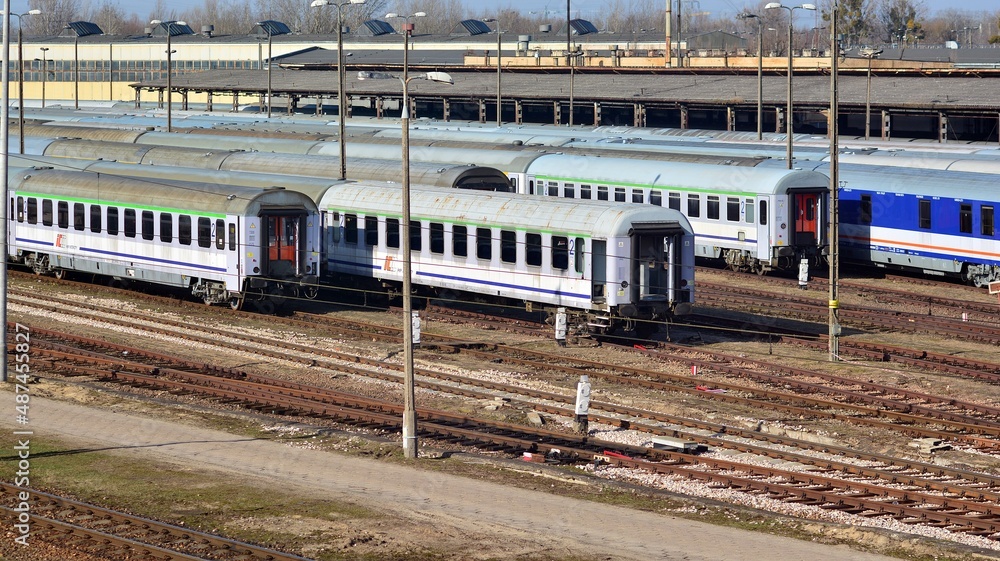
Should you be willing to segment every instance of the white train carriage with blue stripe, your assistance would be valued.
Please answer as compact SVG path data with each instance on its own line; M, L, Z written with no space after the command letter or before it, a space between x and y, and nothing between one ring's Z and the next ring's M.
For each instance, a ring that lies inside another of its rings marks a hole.
M224 303L239 309L245 301L263 301L298 293L314 293L318 280L320 253L320 221L314 202L300 193L279 188L265 189L161 179L152 180L114 175L50 169L14 168L9 173L8 255L12 261L26 265L37 273L61 275L67 271L78 271L123 279L184 288L210 305Z
M530 310L537 306L552 315L558 307L567 307L572 326L600 335L613 329L636 330L650 327L650 323L689 313L694 300L694 241L690 225L681 213L663 208L574 200L550 200L503 193L489 193L418 186L411 188L411 266L414 285L430 296L452 291L523 301ZM402 281L403 261L401 237L402 190L397 188L375 189L363 184L346 183L329 187L318 204L325 217L325 249L328 273L368 277L398 291Z

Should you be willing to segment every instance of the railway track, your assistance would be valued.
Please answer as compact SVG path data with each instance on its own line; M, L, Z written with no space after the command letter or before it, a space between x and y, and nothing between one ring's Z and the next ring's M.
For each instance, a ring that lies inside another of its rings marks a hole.
M713 448L739 450L769 458L777 458L808 466L810 471L843 473L855 478L889 481L893 485L907 485L911 494L892 499L896 503L923 505L933 503L935 509L955 511L960 507L931 502L931 498L912 494L914 490L932 491L936 495L974 498L979 505L971 508L963 507L967 513L992 509L991 503L1000 504L996 491L999 483L986 474L950 469L884 456L865 454L855 450L795 441L791 439L774 437L755 431L744 430L622 407L614 404L595 402L595 410L607 412L592 416L593 420L625 428L695 440ZM695 386L697 379L680 377L672 384L657 381L663 373L624 368L616 365L567 360L566 356L538 354L519 348L513 348L425 333L425 351L439 349L468 353L492 362L498 360L568 373L574 377L586 371L591 377L602 377L610 381L673 392L681 392L702 398L793 412L798 415L828 418L810 411L721 393L708 392ZM571 397L521 389L506 385L463 379L459 376L435 373L421 369L418 373L422 378L439 377L444 383L418 381L418 387L437 390L480 399L492 399L500 392L525 398L544 399L546 403L532 402L528 407L568 417L571 413ZM292 318L273 318L291 326L316 328L325 333L335 332L350 336L398 341L398 329L366 325L352 325L339 319L331 321L320 316L297 314ZM246 338L240 348L248 352L255 352L303 363L324 366L317 359L317 348L297 348L272 339ZM577 448L570 442L562 442L558 448L575 459L597 456L607 463L626 465L630 461L646 461L633 452L602 446L601 450ZM176 328L163 333L184 332L184 337L218 345L221 333L219 327L203 328L184 322L176 322ZM53 312L72 313L69 309L81 304L75 301L46 298ZM773 496L786 500L817 501L819 494L787 495L778 493ZM666 460L698 466L715 459L701 456L694 460L675 457ZM884 422L869 425L910 434L910 428ZM981 536L990 529L985 523L982 527L960 525L955 527ZM365 362L354 355L329 353L330 357L343 362ZM437 436L452 442L474 442L473 437L452 435ZM123 322L131 326L149 318L148 314L139 313ZM850 458L861 458L880 463L876 467L854 465ZM486 444L487 449L517 451L516 445ZM783 474L765 476L745 467L750 479L766 477L787 477ZM740 468L714 463L708 468L709 472ZM853 499L842 504L845 512L863 508L853 504ZM373 361L371 365L389 371L393 366L383 361ZM273 346L284 346L295 353L278 353L268 349ZM293 410L264 405L261 410L292 412ZM954 430L911 434L955 435ZM99 306L94 306L87 317L100 318ZM383 373L383 379L399 381L399 374ZM899 511L894 514L884 514L908 519L912 513ZM623 375L618 380L603 372L616 370ZM691 350L682 347L678 349L657 349L651 352ZM688 360L682 357L665 356L663 360ZM717 366L717 360L711 359L705 366ZM107 363L102 367L95 367L91 374L107 368ZM653 419L653 424L641 423L640 419ZM733 394L745 392L746 388L732 390ZM207 335L194 336L199 329ZM484 390L466 389L478 385ZM932 516L935 524L945 524ZM845 404L830 404L841 409ZM747 489L760 489L750 484ZM970 439L969 444L975 447L975 441ZM663 456L654 463L663 463ZM853 489L850 483L841 484ZM697 479L704 476L688 475ZM819 449L823 452L812 457ZM662 467L652 471L662 472Z
M472 444L495 451L541 453L552 459L557 450L559 461L589 461L675 475L750 492L765 493L776 500L809 503L867 516L890 516L912 524L939 524L956 531L989 537L1000 531L1000 517L996 517L1000 488L997 480L971 482L966 486L927 479L921 487L916 476L903 486L900 474L868 469L863 472L835 469L830 462L823 469L803 472L756 466L744 462L652 450L644 447L626 446L596 439L488 421L483 422L437 410L419 409L420 435L453 443ZM402 409L400 405L232 371L221 377L218 372L201 373L164 367L165 355L155 356L155 365L123 360L119 351L114 356L65 348L45 341L52 333L42 332L41 358L52 360L55 367L72 375L97 376L122 383L179 393L192 393L274 414L327 418L370 428L399 431L402 423ZM190 369L191 361L174 359ZM144 352L137 349L130 357L144 356Z
M59 543L72 549L107 559L201 561L309 561L304 557L279 551L122 512L32 489L28 490L0 481L1 509L9 519L17 519L18 514L11 505L19 504L19 493L28 492L30 496L30 519L33 534L46 541Z

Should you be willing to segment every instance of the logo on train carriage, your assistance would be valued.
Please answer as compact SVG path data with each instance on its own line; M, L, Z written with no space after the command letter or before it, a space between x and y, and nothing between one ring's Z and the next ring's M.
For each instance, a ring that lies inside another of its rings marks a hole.
M60 234L56 236L55 247L62 247L62 243L64 236L63 234Z

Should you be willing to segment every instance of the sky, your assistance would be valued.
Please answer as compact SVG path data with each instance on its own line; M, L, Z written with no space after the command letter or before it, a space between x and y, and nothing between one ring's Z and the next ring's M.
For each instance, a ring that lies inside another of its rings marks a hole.
M566 0L459 0L466 6L486 10L511 7L523 11L553 11L564 15L566 8ZM703 12L708 12L713 16L732 16L743 11L745 6L757 6L757 1L731 0L685 0L685 6ZM964 0L959 4L950 0L921 0L931 13L937 10L957 7L965 12L996 11L999 7L996 0ZM571 0L572 12L580 12L580 18L595 18L607 5L607 0ZM204 6L204 0L169 0L169 6L179 11ZM28 0L10 0L12 11L17 14L28 10ZM128 0L118 0L119 5L125 6L125 10L134 10L135 3ZM308 4L308 0L302 0L304 6ZM139 16L147 15L140 11ZM675 6L677 0L672 0ZM813 0L817 4L821 3Z

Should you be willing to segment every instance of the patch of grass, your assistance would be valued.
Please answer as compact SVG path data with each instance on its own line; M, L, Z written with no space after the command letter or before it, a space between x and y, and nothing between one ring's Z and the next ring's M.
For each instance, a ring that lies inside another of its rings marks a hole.
M301 534L280 530L285 524L245 524L246 520L278 520L292 516L327 522L347 520L367 523L382 518L381 514L356 504L308 497L306 492L262 485L249 479L194 470L166 462L134 459L114 452L74 448L48 437L32 444L31 483L33 487L119 510L130 512L198 530L215 533L225 528L225 535L236 539L265 544L284 549L312 544L317 535ZM4 477L13 475L12 462L5 461Z

